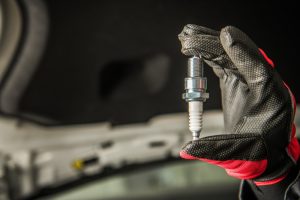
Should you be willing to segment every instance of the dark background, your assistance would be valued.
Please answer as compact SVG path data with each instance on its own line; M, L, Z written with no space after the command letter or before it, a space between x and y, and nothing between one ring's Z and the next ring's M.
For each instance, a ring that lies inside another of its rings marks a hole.
M222 1L142 0L109 0L104 1L96 0L68 0L62 1L46 0L50 18L50 30L48 44L43 58L22 100L19 108L21 112L39 115L55 120L59 124L87 123L92 122L109 121L113 124L121 124L147 121L153 116L160 114L186 111L185 102L180 98L183 91L183 80L187 70L186 66L187 58L180 53L180 46L177 37L185 24L192 23L205 26L219 30L226 25L234 25L248 34L274 61L277 69L295 94L297 101L300 102L299 81L297 77L299 40L297 31L299 14L296 3L277 1L268 2L240 1ZM218 81L211 70L207 67L205 72L208 79L208 87L211 97L205 105L205 109L220 109L220 95Z

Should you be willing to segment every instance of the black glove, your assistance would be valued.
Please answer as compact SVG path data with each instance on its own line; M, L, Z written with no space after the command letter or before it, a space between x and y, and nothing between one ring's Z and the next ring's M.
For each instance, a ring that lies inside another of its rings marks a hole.
M189 56L196 55L201 55L207 64L212 67L215 74L219 77L222 96L222 105L224 114L225 128L225 133L217 135L202 138L197 141L192 141L185 145L180 154L184 159L198 159L224 168L229 175L242 179L253 179L257 185L264 185L273 184L283 180L292 166L295 166L299 156L299 145L295 135L295 127L293 123L296 105L292 93L276 71L273 63L262 50L258 48L255 44L245 33L234 27L230 26L223 28L220 32L195 25L186 25L179 36L182 46L182 53Z

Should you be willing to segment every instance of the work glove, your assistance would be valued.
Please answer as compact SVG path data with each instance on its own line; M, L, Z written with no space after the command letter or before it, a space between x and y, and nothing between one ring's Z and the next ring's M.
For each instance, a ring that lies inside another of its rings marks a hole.
M237 28L230 26L223 28L220 32L195 25L186 25L183 30L179 35L179 39L182 45L182 53L188 56L202 56L205 62L210 66L219 78L222 97L222 104L224 116L225 131L221 134L201 138L195 141L192 141L185 145L180 153L181 157L186 159L199 160L213 164L224 168L229 175L241 179L250 179L254 181L256 185L266 185L278 183L286 177L290 169L295 166L299 157L299 145L295 135L295 126L293 123L296 106L295 100L288 86L284 83L279 75L274 68L274 64L267 56L247 35Z

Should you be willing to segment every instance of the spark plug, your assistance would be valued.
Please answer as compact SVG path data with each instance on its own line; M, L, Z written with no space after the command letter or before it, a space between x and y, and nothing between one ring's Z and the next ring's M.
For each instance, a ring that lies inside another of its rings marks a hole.
M207 86L207 80L203 73L203 62L202 58L198 56L195 56L188 59L188 77L185 78L185 93L183 93L182 98L188 103L189 119L189 130L192 132L193 140L198 140L200 137L200 133L202 129L203 121L203 104L209 97L209 93L206 92Z

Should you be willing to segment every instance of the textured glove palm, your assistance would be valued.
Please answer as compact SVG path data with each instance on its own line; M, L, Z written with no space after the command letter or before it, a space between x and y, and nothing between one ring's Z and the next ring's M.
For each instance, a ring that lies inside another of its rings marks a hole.
M229 175L242 179L254 179L257 184L270 184L278 182L284 178L290 168L295 165L299 155L299 145L295 135L295 127L293 123L295 111L295 104L293 96L289 89L282 80L274 68L272 61L254 43L247 35L238 29L230 26L223 28L220 32L195 25L186 25L179 36L182 46L182 53L189 56L196 55L201 55L207 64L212 67L215 74L219 77L222 96L222 105L224 114L225 128L225 133L221 135L217 135L201 138L200 140L191 142L185 145L180 154L184 159L197 159L217 165L224 168Z

